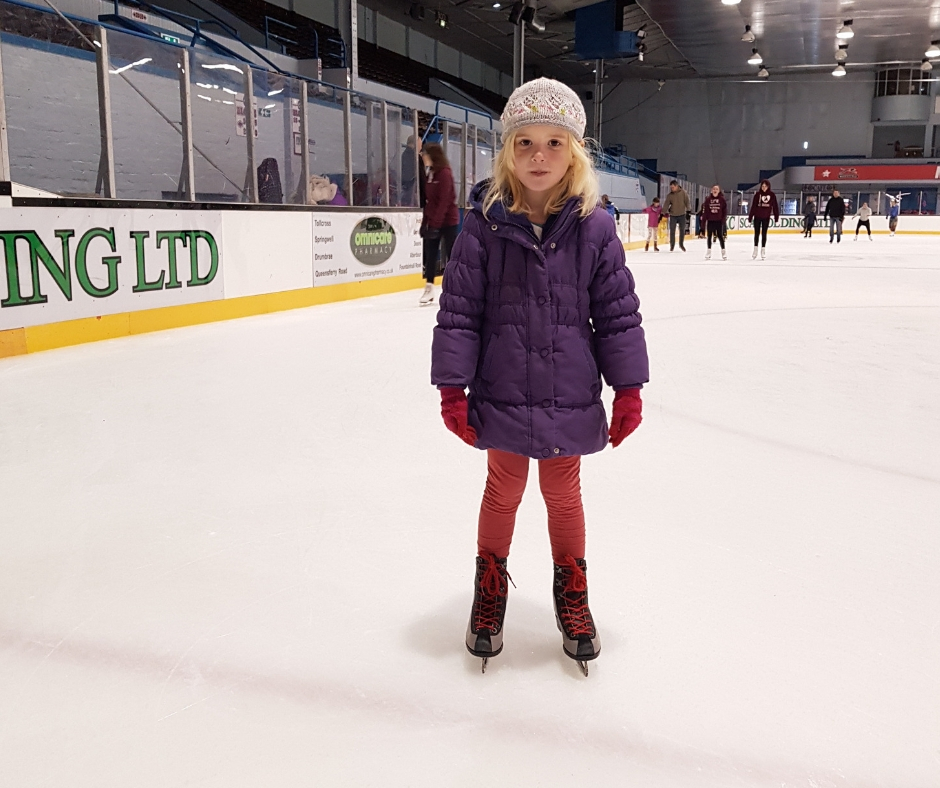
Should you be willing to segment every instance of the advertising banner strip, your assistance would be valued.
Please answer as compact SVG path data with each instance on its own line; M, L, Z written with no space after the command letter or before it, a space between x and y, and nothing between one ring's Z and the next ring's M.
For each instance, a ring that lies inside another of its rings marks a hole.
M881 181L892 182L915 181L940 181L940 165L934 164L919 164L903 165L892 165L814 166L814 181L833 182L858 181L863 182Z

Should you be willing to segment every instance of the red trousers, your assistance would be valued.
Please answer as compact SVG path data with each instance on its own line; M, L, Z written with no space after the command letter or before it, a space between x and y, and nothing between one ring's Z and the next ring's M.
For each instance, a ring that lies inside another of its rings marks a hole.
M478 550L481 555L492 553L501 559L508 556L514 529L516 513L526 486L530 458L493 449L488 449L488 474L479 517L478 536ZM549 535L554 563L559 563L568 555L577 559L585 557L585 522L580 489L580 456L538 460L540 490L547 507Z

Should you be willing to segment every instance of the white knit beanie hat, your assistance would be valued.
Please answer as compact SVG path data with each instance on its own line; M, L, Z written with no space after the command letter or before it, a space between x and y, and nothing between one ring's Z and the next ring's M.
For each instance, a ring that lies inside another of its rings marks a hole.
M561 82L543 77L528 82L515 89L507 101L501 119L503 128L502 139L504 143L509 134L527 125L541 124L561 127L571 132L579 140L583 139L586 122L586 114L581 101L573 90Z

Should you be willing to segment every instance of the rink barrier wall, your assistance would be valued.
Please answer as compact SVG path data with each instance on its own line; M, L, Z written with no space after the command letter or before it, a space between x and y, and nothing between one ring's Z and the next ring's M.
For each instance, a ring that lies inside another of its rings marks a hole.
M413 209L362 208L286 209L282 207L120 203L97 200L39 200L7 197L0 208L0 358L113 338L414 289L422 285L421 213Z
M897 235L940 235L940 216L913 216L906 215L899 217ZM781 216L779 222L772 221L768 233L790 233L803 231L803 216ZM752 234L752 223L744 216L732 216L727 219L728 234ZM870 219L872 234L889 234L888 217L884 215L872 215ZM847 233L851 226L853 234L857 217L847 216L843 224L843 233ZM820 215L813 231L828 230L828 220L824 221Z

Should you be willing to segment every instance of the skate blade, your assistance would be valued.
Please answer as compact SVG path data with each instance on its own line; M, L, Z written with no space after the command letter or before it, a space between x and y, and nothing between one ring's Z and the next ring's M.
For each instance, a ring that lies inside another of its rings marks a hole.
M484 675L485 674L488 663L488 657L483 657L481 661L481 671Z
M578 665L583 673L584 676L587 677L589 676L589 670L588 663L582 660L578 660Z

